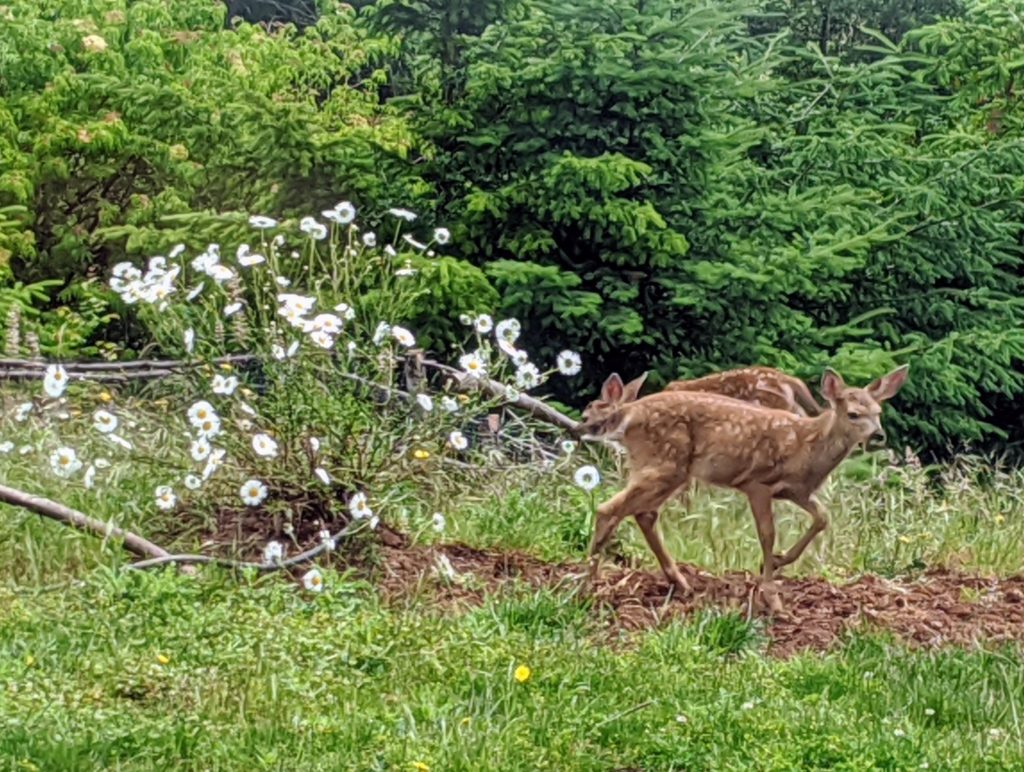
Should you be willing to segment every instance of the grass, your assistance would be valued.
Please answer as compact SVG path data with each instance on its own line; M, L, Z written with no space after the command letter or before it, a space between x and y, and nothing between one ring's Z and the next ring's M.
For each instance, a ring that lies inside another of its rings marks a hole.
M1007 769L1024 767L1024 736L1020 722L1024 681L1019 649L921 652L878 636L856 635L828 655L806 654L782 661L764 655L765 637L759 624L731 614L704 614L648 632L611 639L601 611L572 595L515 586L469 611L442 610L424 594L399 607L384 604L373 587L326 568L326 591L312 597L281 577L235 577L213 568L188 578L169 570L144 574L124 572L117 547L8 507L0 508L0 769L131 769L476 770L549 769L611 770L790 769ZM1024 477L966 463L933 480L923 471L866 460L848 462L825 491L833 525L795 570L838 578L864 570L895 576L936 564L980 572L1015 573L1024 562ZM545 472L529 467L465 478L407 473L399 495L382 501L378 512L421 542L461 540L477 546L521 549L548 560L582 560L588 542L592 507L615 489L614 464L583 449ZM209 506L159 514L151 505L154 469L113 451L101 484L90 490L58 480L47 469L48 436L43 428L4 422L1 436L33 448L0 456L3 480L150 534L175 535L178 546L194 546L208 524ZM728 492L694 494L688 513L673 505L662 523L673 555L713 570L756 568L760 556L749 511ZM575 466L595 459L608 478L592 496L567 483ZM618 547L638 565L655 566L632 523L623 526ZM805 525L802 513L780 506L780 541L789 543ZM82 449L91 441L68 425L60 437ZM435 510L447 517L443 535L430 526ZM153 443L172 444L172 432L153 431ZM522 664L531 670L522 684L513 675ZM143 425L159 425L155 413L138 417Z

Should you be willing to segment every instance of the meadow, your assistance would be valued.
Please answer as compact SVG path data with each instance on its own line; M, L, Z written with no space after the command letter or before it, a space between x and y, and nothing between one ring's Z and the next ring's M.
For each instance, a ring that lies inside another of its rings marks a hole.
M417 232L414 213L394 209L388 238L359 231L351 204L298 221L253 217L251 242L196 250L174 247L144 263L116 265L106 280L134 309L150 336L187 365L154 380L103 382L59 365L5 387L0 468L5 486L44 496L147 537L168 550L246 559L268 566L342 533L314 562L278 572L210 566L134 570L120 544L5 505L0 512L0 760L9 769L597 769L1011 769L1023 765L1022 700L1024 473L981 458L928 468L909 452L862 455L845 462L824 490L832 524L782 582L786 613L774 620L744 601L760 554L750 514L736 495L700 490L686 508L674 501L661 523L670 550L696 580L697 598L672 598L632 522L622 528L596 590L585 583L583 564L596 504L618 489L621 461L606 448L577 443L519 409L522 396L551 379L575 377L580 357L567 349L553 362L534 361L519 345L519 322L467 313L455 379L415 372L417 332L388 322L416 299L415 268L398 251L444 252L448 231ZM791 543L805 526L803 514L783 505L778 514L780 543ZM223 364L223 356L255 351L260 364ZM472 388L475 379L502 384L502 394ZM491 413L504 421L497 434L484 428Z

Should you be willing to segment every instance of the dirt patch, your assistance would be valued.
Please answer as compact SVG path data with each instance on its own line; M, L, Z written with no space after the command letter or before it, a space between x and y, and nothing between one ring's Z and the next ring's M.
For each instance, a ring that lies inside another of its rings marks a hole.
M594 594L596 601L610 610L615 629L636 630L654 627L666 620L706 607L734 608L766 619L770 653L781 657L803 650L828 650L846 631L866 627L888 631L913 645L935 647L951 645L970 646L1010 641L1024 642L1024 576L1002 579L988 579L947 570L933 570L912 581L896 582L868 575L842 585L834 585L821 578L779 579L784 612L769 616L756 601L756 577L739 571L716 577L688 565L679 565L694 590L687 598L669 597L669 585L659 573L605 566ZM435 547L385 548L376 579L386 598L398 599L425 592L442 605L475 605L513 579L535 587L579 587L586 577L583 563L549 564L519 553L481 550L457 544ZM449 567L460 577L455 582L438 579Z

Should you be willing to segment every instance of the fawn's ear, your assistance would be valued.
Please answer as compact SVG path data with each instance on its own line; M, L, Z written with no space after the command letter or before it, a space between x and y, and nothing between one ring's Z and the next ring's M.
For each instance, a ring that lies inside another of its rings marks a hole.
M600 399L606 402L616 403L622 398L624 390L624 386L620 376L616 373L612 373L606 380L603 385L601 390Z
M820 390L823 396L828 402L833 403L837 401L845 388L845 383L840 374L831 368L826 368L822 377Z
M892 398L900 389L904 384L909 373L909 365L904 365L895 369L891 372L871 383L867 388L868 393L879 403Z
M625 403L635 401L638 397L641 389L649 373L645 373L630 382L624 386L622 400Z

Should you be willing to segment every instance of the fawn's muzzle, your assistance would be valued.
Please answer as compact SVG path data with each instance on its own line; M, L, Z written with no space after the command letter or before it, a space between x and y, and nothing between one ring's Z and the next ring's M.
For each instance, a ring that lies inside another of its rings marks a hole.
M865 450L869 451L881 449L885 446L887 438L885 431L880 428L875 430L869 438L865 441L864 446Z

